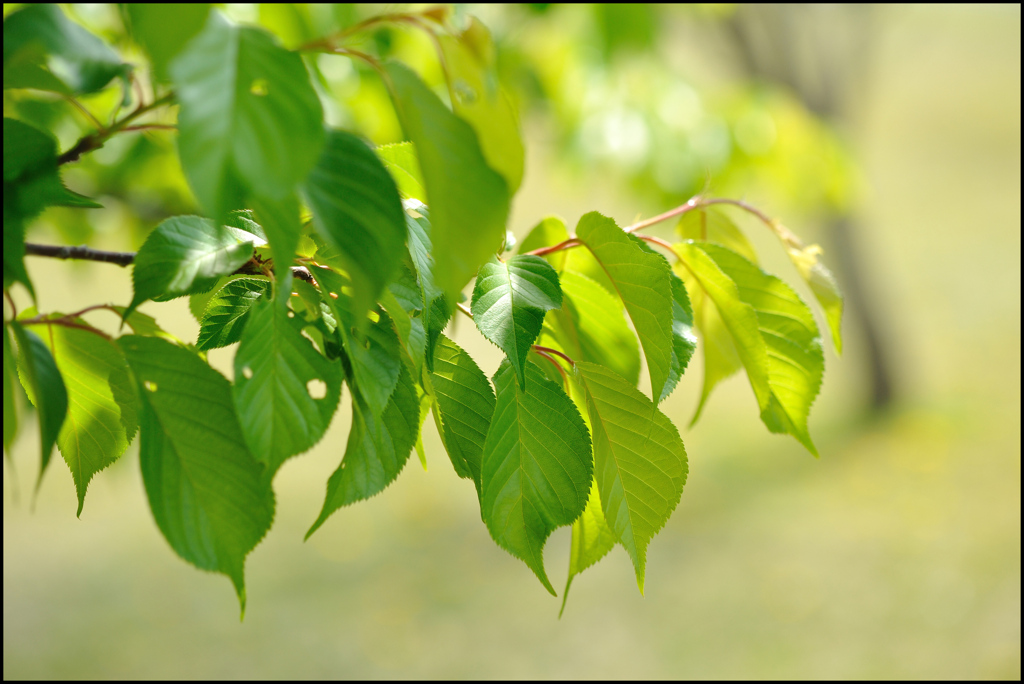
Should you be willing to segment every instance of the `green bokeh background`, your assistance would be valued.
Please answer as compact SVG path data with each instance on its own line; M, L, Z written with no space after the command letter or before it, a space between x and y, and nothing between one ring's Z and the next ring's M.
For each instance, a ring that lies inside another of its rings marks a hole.
M340 511L306 544L301 538L321 506L324 482L341 458L350 409L347 396L329 433L311 453L288 463L278 476L276 525L247 560L248 612L241 625L228 580L196 571L175 556L159 535L144 498L135 447L92 482L81 521L68 470L55 458L34 506L30 503L39 450L30 429L23 430L4 476L4 678L512 678L1020 678L1020 9L945 7L881 8L866 82L847 134L866 187L856 209L857 245L895 366L900 401L883 416L866 413L863 336L851 320L842 359L827 351L827 374L810 423L822 457L815 461L793 440L766 433L745 379L737 376L719 387L696 428L682 431L691 471L679 508L649 549L645 598L638 594L628 557L618 549L575 581L565 616L524 566L494 545L480 519L472 487L455 477L429 421L424 435L430 469L425 473L413 459L393 486L370 501ZM557 152L526 122L527 174L510 225L520 236L543 215L557 212L571 222L593 208L625 222L663 210L605 178L558 172ZM127 301L131 274L114 266L27 260L43 309L74 310L100 301ZM700 365L695 365L663 408L682 427L699 397ZM180 337L193 340L198 328L182 301L143 306ZM453 333L490 375L500 355L462 319ZM769 270L796 279L772 239L749 225ZM546 563L553 579L568 565L568 528L548 542ZM230 351L210 354L215 366L229 368ZM813 233L813 227L786 221L796 232Z

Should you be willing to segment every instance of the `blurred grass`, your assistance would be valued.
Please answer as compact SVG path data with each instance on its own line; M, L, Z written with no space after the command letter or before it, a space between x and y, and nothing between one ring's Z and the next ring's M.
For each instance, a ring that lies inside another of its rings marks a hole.
M321 505L323 483L341 457L348 420L347 398L330 433L313 452L286 465L277 479L278 511L274 529L247 562L249 609L242 625L228 580L198 572L175 557L159 535L144 500L135 449L92 482L81 521L76 519L72 478L56 458L32 513L29 501L38 455L30 435L15 447L19 500L10 469L4 475L4 678L537 677L1020 678L1020 8L886 8L869 88L854 135L873 192L862 211L860 243L896 358L905 402L888 416L872 420L858 414L863 398L858 330L849 327L846 355L828 359L828 373L811 424L823 458L815 462L792 441L765 433L744 380L732 379L717 391L697 428L684 433L691 473L680 507L650 548L645 599L637 593L629 561L620 549L576 580L564 618L527 569L495 546L480 521L471 486L455 477L430 426L425 432L430 470L425 473L413 460L394 486L369 502L339 512L305 545L300 539ZM600 185L587 188L544 175L544 152L534 143L513 224L520 233L544 213L560 213L570 220L593 208L628 222L637 211L628 198ZM44 309L66 309L129 296L130 273L108 266L73 266L29 261ZM690 419L701 374L694 368L665 407L678 425ZM196 334L183 302L147 306L181 336ZM491 372L499 354L462 321L455 334ZM553 578L565 572L568 532L561 529L548 544L547 565Z

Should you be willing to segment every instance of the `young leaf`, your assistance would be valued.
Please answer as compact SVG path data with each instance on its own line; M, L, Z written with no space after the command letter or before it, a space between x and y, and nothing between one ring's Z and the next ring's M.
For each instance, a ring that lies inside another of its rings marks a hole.
M458 35L443 34L438 37L438 43L443 54L442 66L445 70L454 112L473 127L488 165L502 175L507 183L510 197L519 187L523 178L524 150L515 109L498 84L495 49L489 31L477 18L470 16L467 22L467 28Z
M562 294L557 273L547 262L537 256L517 255L504 262L494 258L482 266L477 276L471 308L476 326L485 337L504 351L516 372L520 387L525 387L525 371L526 355L540 332L546 312L562 307Z
M450 112L414 73L398 62L386 66L391 85L396 112L406 135L414 144L419 160L431 213L433 256L436 266L435 276L438 283L452 301L457 301L460 291L489 257L498 251L505 236L505 226L509 205L509 193L505 180L487 164L473 129L464 121Z
M199 568L228 575L233 584L245 614L244 559L268 531L274 516L274 497L263 465L257 462L246 448L227 380L190 352L161 339L126 335L118 340L135 377L141 399L140 462L149 504L159 528L177 555Z
M833 274L820 262L819 257L822 251L819 245L805 245L795 235L779 222L776 221L771 225L785 247L789 256L803 279L807 282L826 315L836 353L840 354L842 350L841 321L844 304L843 298Z
M591 251L609 277L622 300L636 330L647 361L652 387L652 396L659 400L670 375L673 349L673 298L669 266L665 259L640 247L610 219L596 212L590 212L582 217L577 227L577 235Z
M600 560L613 548L616 542L615 534L608 525L601 506L600 496L596 482L592 484L586 507L583 513L573 524L572 531L569 570L559 617L564 611L570 587L575 577Z
M756 313L759 330L767 349L769 394L767 404L761 406L761 419L772 433L790 433L813 454L818 455L807 430L807 418L812 404L819 391L824 371L824 360L819 332L811 312L790 287L777 278L767 274L735 252L714 244L698 245L736 285L741 300L752 307Z
M207 350L227 346L239 341L254 304L265 295L270 286L269 280L253 278L239 278L229 282L216 292L207 305L200 321L200 329L196 345L198 350Z
M344 457L339 467L328 480L326 497L320 514L305 536L307 540L333 512L344 506L373 496L381 491L396 478L406 463L416 441L419 424L419 403L412 377L403 364L398 383L382 414L376 416L369 411L359 393L353 390L353 407L352 424Z
M41 483L42 477L49 463L54 444L59 434L67 413L68 401L66 386L59 370L48 348L36 334L15 323L10 323L19 349L18 367L21 383L25 389L29 399L37 409L41 449L41 465L36 487Z
M3 23L3 36L4 88L30 88L55 91L63 94L96 92L104 87L116 76L126 80L132 67L122 61L118 55L98 37L81 26L67 19L56 4L30 4L6 16Z
M577 362L576 377L585 393L594 444L594 473L604 514L608 525L633 561L639 589L643 592L646 552L650 540L663 526L679 501L687 473L686 452L676 429L665 415L642 393L609 370L588 362Z
M209 3L126 3L124 7L130 20L130 32L150 57L155 76L162 81L169 81L168 64L203 27L207 20L211 7Z
M556 594L545 573L542 552L546 539L555 528L572 523L585 509L593 471L590 438L583 420L572 401L532 363L527 364L528 381L523 389L515 382L513 369L506 359L492 378L497 391L495 408L483 450L480 500L482 517L497 544L525 562L552 595Z
M546 315L540 343L546 346L554 345L574 359L589 361L610 368L635 386L639 378L640 358L637 338L626 322L621 302L590 278L567 270L560 277L563 294L563 307Z
M57 437L57 446L72 474L78 497L77 516L82 514L87 487L93 475L109 466L122 455L134 437L138 424L138 401L128 373L128 366L121 351L114 343L86 330L57 325L39 324L25 328L35 329L46 343L64 380L68 399L67 415ZM86 325L81 319L73 319L74 324Z
M253 255L253 243L239 238L238 234L207 219L195 216L178 216L167 219L156 227L139 250L133 265L134 297L124 316L131 314L140 303L156 297L174 297L210 290L221 276L230 274L247 262Z
M401 194L406 198L411 198L423 202L426 198L421 172L414 147L411 141L378 146L375 150L378 156L394 179Z
M271 479L286 459L309 449L320 440L329 425L340 399L342 376L341 365L322 356L301 333L299 322L289 318L289 311L280 303L264 298L253 306L234 360L235 377L233 395L241 427L252 455L267 467L266 476Z
M178 147L182 166L195 195L208 214L221 223L230 209L241 207L243 197L249 193L273 199L285 198L315 165L324 141L321 104L299 55L284 50L266 30L229 24L218 12L211 12L205 27L170 64L169 69L180 108L178 118Z
M481 460L488 431L495 405L494 393L488 380L470 356L450 339L441 335L436 348L433 372L429 376L435 397L440 436L456 472L460 477L473 479L479 495L481 483Z
M742 299L736 285L707 254L698 243L677 243L674 249L684 268L683 273L687 280L690 291L695 293L695 318L704 338L703 343L705 367L704 385L700 402L691 423L697 420L715 384L738 368L737 359L745 369L761 410L769 406L768 357L767 348L759 330L757 312ZM709 312L713 305L714 313Z
M357 320L363 320L363 316L394 276L401 262L406 234L406 221L397 187L381 161L362 140L345 131L331 130L328 134L325 146L317 164L303 185L304 194L313 213L314 228L339 251L343 267L352 280L354 293L353 310Z

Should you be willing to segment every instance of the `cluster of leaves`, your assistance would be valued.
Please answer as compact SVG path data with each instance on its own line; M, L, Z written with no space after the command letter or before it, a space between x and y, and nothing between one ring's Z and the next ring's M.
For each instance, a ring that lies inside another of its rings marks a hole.
M151 58L151 98L144 100L131 64L52 5L17 9L4 22L4 87L56 92L68 98L124 83L126 114L59 155L52 134L21 120L4 118L4 290L18 282L36 297L25 265L25 228L46 206L97 206L64 187L58 170L163 105L177 105L177 143L181 165L205 216L175 216L157 224L133 260L133 296L127 306L100 305L68 314L24 310L4 322L4 446L8 454L18 428L17 381L38 411L43 476L55 443L76 481L80 515L89 479L121 456L138 433L145 490L157 525L175 552L195 566L229 576L245 609L244 559L273 524L273 477L286 460L309 450L327 431L346 384L352 397L352 425L341 463L327 482L324 504L307 537L340 508L378 494L397 477L416 448L427 413L432 415L455 472L474 484L484 522L497 544L525 562L553 595L542 557L545 540L558 526L573 526L567 590L574 577L620 543L631 558L642 591L647 546L678 504L687 475L687 457L677 429L657 407L675 388L701 339L705 360L702 405L717 382L743 368L769 431L791 434L814 453L806 421L824 372L821 339L813 314L788 285L759 269L753 248L716 205L744 204L698 197L662 216L624 228L594 211L581 217L572 236L559 218L546 218L514 249L505 229L510 201L523 177L523 150L515 112L495 80L495 51L485 27L471 17L458 29L445 9L375 17L289 51L263 29L231 23L218 10L199 5L172 19L163 5L130 5L131 34ZM322 53L369 62L387 87L407 142L373 148L352 132L325 126L322 105L301 54ZM349 46L348 38L387 22L423 29L436 46L448 88L447 103L404 63L383 61ZM842 299L814 249L765 216L824 308L838 350ZM507 357L490 379L443 330L459 310ZM137 306L186 296L201 327L194 343L175 339ZM205 352L237 343L232 382L209 366ZM638 232L654 222L678 216L681 241L674 244ZM115 338L82 317L108 309L133 331ZM639 391L641 351L648 371L651 396ZM461 291L475 279L468 307Z

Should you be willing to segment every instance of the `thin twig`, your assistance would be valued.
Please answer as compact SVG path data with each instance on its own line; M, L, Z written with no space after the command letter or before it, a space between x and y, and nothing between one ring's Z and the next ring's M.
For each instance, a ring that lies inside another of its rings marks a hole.
M64 327L79 329L99 335L109 341L113 340L111 336L98 329L88 325L77 323L71 320L67 316L63 316L55 319L44 319L37 317L19 322L23 325L35 325L39 324L46 325L58 325Z
M25 243L26 255L41 256L64 259L88 260L115 264L121 266L127 266L133 263L136 252L115 252L92 249L84 245L76 246L66 246L44 245L32 243Z
M577 237L572 237L568 239L551 246L539 248L525 253L526 255L541 256L551 253L568 249L582 245L582 243Z
M576 364L571 358L561 351L538 345L532 345L532 348L539 353L544 353L557 355L574 367Z
M668 242L660 238L654 236L646 235L637 235L636 237L647 242L658 245L674 253L674 249L672 245Z
M77 161L84 154L101 148L110 137L123 130L133 121L148 112L170 102L173 98L173 93L168 93L148 104L140 103L138 107L123 118L106 128L101 128L83 137L71 148L58 157L58 165Z
M538 355L546 359L555 366L558 371L562 377L564 382L566 378L565 370L562 367L556 360L545 352L538 350L535 345L534 349Z
M469 308L467 308L463 303L457 303L456 305L459 311L466 315L471 319L473 319L473 315Z
M4 293L12 312L12 320L17 318L17 310L14 302L8 290L5 290Z

